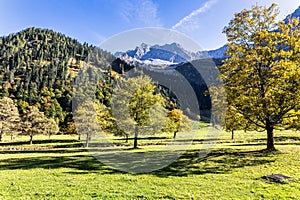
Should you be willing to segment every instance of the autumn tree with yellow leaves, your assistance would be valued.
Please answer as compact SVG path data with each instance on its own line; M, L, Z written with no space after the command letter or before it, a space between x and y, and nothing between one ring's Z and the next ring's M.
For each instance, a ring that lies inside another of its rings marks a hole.
M235 14L234 18L230 21L229 25L224 28L224 32L227 36L228 42L228 48L226 53L228 57L219 69L224 83L227 96L231 106L257 129L267 131L267 150L275 150L273 130L286 124L288 118L294 118L299 115L300 103L300 70L298 69L300 62L300 43L298 19L291 19L287 24L283 22L277 22L276 18L279 12L276 4L273 4L269 7L254 6L249 10L244 10L239 13Z

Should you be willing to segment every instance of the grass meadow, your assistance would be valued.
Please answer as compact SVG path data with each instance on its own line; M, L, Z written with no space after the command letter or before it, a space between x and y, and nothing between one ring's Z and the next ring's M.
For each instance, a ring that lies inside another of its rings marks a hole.
M300 199L300 132L288 131L281 131L275 132L275 136L277 152L269 153L262 151L266 146L265 133L251 132L236 132L234 141L230 133L222 132L215 144L206 157L199 159L199 152L205 139L205 128L201 128L194 137L193 142L181 157L168 166L153 172L139 174L123 172L112 168L101 163L86 150L76 136L56 135L50 139L46 136L35 136L33 145L27 145L29 137L19 136L12 143L9 136L4 137L4 142L0 143L0 199L141 199L296 199ZM132 140L126 145L119 147L133 154L155 151L172 140L172 135L167 134L139 140L139 149L135 150L131 149ZM290 181L274 182L262 178L263 175L280 173L292 177ZM125 142L113 138L114 142L119 145Z

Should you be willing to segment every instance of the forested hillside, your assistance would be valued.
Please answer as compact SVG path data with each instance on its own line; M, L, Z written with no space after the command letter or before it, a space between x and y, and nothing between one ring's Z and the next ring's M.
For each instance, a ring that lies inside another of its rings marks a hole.
M63 128L68 129L68 125L72 122L72 82L83 62L93 62L94 65L101 65L102 59L111 60L115 59L112 55L95 47L85 43L81 44L76 40L51 30L36 28L29 28L20 32L6 36L0 38L0 95L3 97L10 97L17 103L20 114L26 110L28 106L34 105L49 118L54 118L59 124L61 129ZM109 67L105 71L109 73Z

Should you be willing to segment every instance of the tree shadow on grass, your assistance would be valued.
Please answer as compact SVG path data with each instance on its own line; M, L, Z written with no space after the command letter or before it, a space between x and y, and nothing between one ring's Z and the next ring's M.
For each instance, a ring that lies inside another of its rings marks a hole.
M300 137L294 136L275 136L274 138L275 142L298 142L296 141L300 142ZM257 138L259 139L254 139L251 141L256 142L266 142L267 140L267 138Z
M162 136L150 136L148 137L140 137L139 140L162 140L171 139L173 138ZM126 138L118 138L116 139L113 140L120 141L126 141ZM128 140L134 140L134 137L128 137Z
M199 151L189 151L178 159L178 160L167 167L157 171L151 173L160 177L177 176L187 176L193 174L223 174L230 173L233 169L246 167L247 166L256 166L273 162L276 160L272 157L273 153L264 152L263 150L259 151L246 151L238 150L222 149L218 149L220 150L215 150L210 153L204 158L199 158Z
M33 145L29 145L29 142L27 141L10 142L6 142L0 143L0 148L2 151L17 150L29 150L41 148L41 147L54 149L57 148L80 148L84 147L83 143L82 142L77 140L63 139L49 139L45 140L35 140L33 141ZM23 145L28 145L24 147L23 146Z
M250 146L267 146L267 144L265 143L237 143L233 144L228 144L228 146L242 147L245 146L243 147ZM285 145L300 145L300 142L296 143L298 142L286 142L282 143L283 142L279 143L275 143L275 149L276 147L276 146Z
M79 141L78 140L66 139L47 139L45 140L33 140L33 144L43 144L60 143L79 143ZM25 145L29 144L29 140L27 141L10 142L0 142L0 146L8 146L21 145Z
M176 160L170 165L159 170L151 172L150 174L160 177L179 176L187 176L193 174L223 174L230 173L233 169L240 168L247 166L256 166L274 162L275 160L272 154L261 151L244 151L236 149L217 149L219 150L214 150L204 158L199 158L199 150L189 150ZM66 168L73 169L69 172L73 174L94 173L107 174L125 173L114 169L101 163L91 155L63 155L68 152L60 152L63 154L56 156L47 156L25 157L4 159L0 160L0 170L29 169L40 168L49 169ZM153 164L159 164L159 158ZM136 152L140 154L144 152Z
M1 149L0 154L27 154L38 153L42 154L57 153L62 153L60 154L67 153L74 153L85 152L88 151L84 148L73 148L55 149L54 148L48 149L43 149L39 148L33 149L23 149L21 150L17 148L15 149L13 148L9 150L2 150Z
M93 157L88 155L76 155L72 156L39 156L35 157L17 158L12 158L8 159L0 160L0 170L10 170L19 169L26 170L38 168L48 169L69 168L69 169L84 170L77 173L81 173L103 172L108 173L113 173L118 172L102 164Z

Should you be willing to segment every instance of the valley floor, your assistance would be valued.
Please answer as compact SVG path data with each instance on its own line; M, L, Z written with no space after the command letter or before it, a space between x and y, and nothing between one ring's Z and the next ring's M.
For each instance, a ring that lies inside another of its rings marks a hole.
M291 131L276 132L276 147L279 151L272 153L268 153L261 151L265 146L264 134L253 132L246 133L237 131L235 140L231 140L231 135L223 132L216 145L205 158L199 158L199 150L202 144L203 134L201 130L196 136L190 148L178 159L168 166L154 172L138 174L122 172L111 168L102 164L97 160L76 140L76 136L55 136L50 140L43 136L39 136L32 146L24 144L25 138L17 138L16 142L12 143L8 141L0 144L0 175L1 179L0 186L0 199L300 199L300 133ZM156 137L140 143L140 150L127 150L134 154L138 154L150 152L163 145L158 143L170 140L163 137ZM260 177L274 173L278 173L293 177L290 181L277 183L266 180Z

